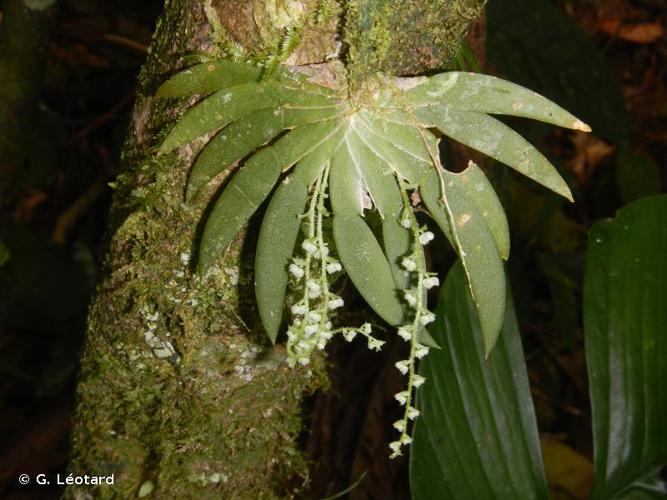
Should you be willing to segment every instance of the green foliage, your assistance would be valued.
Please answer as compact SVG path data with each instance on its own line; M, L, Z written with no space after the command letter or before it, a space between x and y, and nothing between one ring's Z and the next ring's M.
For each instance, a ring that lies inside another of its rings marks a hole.
M479 314L483 341L487 356L498 338L505 310L505 279L502 261L509 255L509 235L502 207L483 172L473 164L459 176L446 171L441 164L435 130L502 161L570 200L569 189L549 162L516 133L487 114L517 115L579 130L590 130L586 125L555 104L526 89L494 77L464 72L443 73L429 78L392 79L379 76L352 95L322 87L283 70L267 73L247 63L225 60L196 66L173 77L158 90L158 97L181 97L192 94L210 94L186 112L162 143L159 153L166 154L200 137L213 138L206 142L193 168L187 188L187 199L192 199L219 174L228 168L239 167L216 200L206 221L199 251L199 269L203 274L218 261L233 238L268 197L271 201L261 227L255 270L257 305L271 341L277 340L291 273L294 292L290 295L292 322L287 332L290 363L308 363L312 350L322 349L336 332L350 340L359 333L367 338L370 348L379 348L383 343L370 335L370 327L332 329L330 312L343 304L329 288L343 268L369 306L411 344L409 359L396 365L408 378L408 390L396 397L406 408L405 416L396 426L402 437L391 446L395 456L408 441L407 422L419 413L411 404L413 389L419 386L414 362L436 345L423 328L435 318L426 308L426 289L438 285L438 279L426 270L422 247L435 237L414 216L410 192L420 192L426 209L449 238L462 261ZM364 218L367 211L375 210L382 221L379 239ZM302 229L301 247L296 246Z
M663 387L667 372L664 360L667 353L667 312L662 294L667 286L667 267L663 261L667 250L667 195L643 198L623 208L614 220L598 222L590 231L583 296L586 355L592 408L595 462L594 499L640 499L665 498L664 468L667 458L667 440L664 423L667 419L667 393ZM429 382L420 394L419 407L423 417L414 428L411 458L411 487L414 500L448 498L547 498L536 427L519 333L510 299L504 322L502 336L493 352L485 359L471 297L463 288L464 275L458 263L450 272L442 290L432 333L443 349L433 353L420 365L420 374Z
M650 158L632 152L628 147L624 147L618 154L615 173L617 187L622 200L626 203L633 201L646 196L657 194L660 192L661 182L661 174L657 165Z
M667 287L667 266L664 261L667 250L667 196L661 195L640 200L622 208L615 220L599 222L591 228L584 289L584 319L587 363L592 407L596 473L594 495L596 499L665 498L664 466L667 461L667 392L664 387L667 376L667 310L663 293Z
M460 263L450 270L441 293L436 311L439 320L434 323L432 334L444 349L432 353L421 363L419 373L428 380L419 396L421 418L414 429L410 471L410 484L414 500L439 499L508 498L527 499L548 498L535 419L519 332L509 289L502 335L492 353L486 358L484 346L480 339L480 326L472 299L465 286L466 276Z
M630 136L629 123L621 86L602 53L571 19L561 11L549 0L490 0L487 10L487 55L489 63L507 77L538 92L570 109L592 126L598 136L619 143L627 142Z

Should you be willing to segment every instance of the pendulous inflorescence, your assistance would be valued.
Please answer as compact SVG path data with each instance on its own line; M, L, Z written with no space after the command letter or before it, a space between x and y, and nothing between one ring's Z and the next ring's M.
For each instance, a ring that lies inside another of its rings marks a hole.
M417 372L417 364L435 345L426 327L437 319L427 307L427 290L439 286L439 279L425 267L424 247L434 240L433 232L418 222L412 200L433 219L460 257L478 313L487 354L498 339L505 309L505 276L503 262L509 255L509 232L503 208L484 172L472 162L462 173L448 172L439 161L437 132L495 158L571 200L570 190L556 170L530 143L491 115L502 114L525 117L579 130L590 131L586 125L552 102L520 86L490 76L461 72L449 72L427 77L396 79L379 75L351 96L346 89L334 89L310 82L306 76L290 72L280 64L294 47L298 30L286 32L274 67L227 58L206 62L177 74L159 88L158 97L177 98L199 94L207 96L186 112L163 141L158 154L167 154L203 136L210 136L193 165L186 191L187 202L201 198L204 188L226 170L234 172L207 215L198 255L198 270L203 274L222 259L225 250L259 207L269 200L260 230L255 261L255 292L261 321L272 343L285 331L289 366L306 365L338 333L348 342L361 335L372 350L379 350L385 342L372 335L372 325L336 327L336 314L346 303L332 288L338 277L345 272L368 305L409 345L408 358L396 362L396 369L407 378L406 388L394 396L405 412L394 425L400 436L390 445L392 458L401 454L403 447L411 442L409 423L417 417L416 390L427 381ZM371 229L367 215L372 211L381 221ZM286 330L283 322L286 303L290 318Z

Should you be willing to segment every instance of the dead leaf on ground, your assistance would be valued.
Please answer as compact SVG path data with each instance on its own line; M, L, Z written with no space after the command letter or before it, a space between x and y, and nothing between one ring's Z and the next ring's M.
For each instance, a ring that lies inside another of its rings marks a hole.
M574 132L570 137L576 151L574 158L568 161L568 167L577 177L580 183L585 186L588 182L596 168L602 160L614 153L615 147L608 144L593 135L580 132Z
M558 440L554 435L542 435L540 439L544 461L545 471L552 499L584 500L589 497L593 484L593 466L589 459L574 449Z
M599 25L601 30L611 36L621 39L625 41L643 44L653 43L664 36L664 28L660 22L630 23L625 23L621 18L607 18L599 20Z

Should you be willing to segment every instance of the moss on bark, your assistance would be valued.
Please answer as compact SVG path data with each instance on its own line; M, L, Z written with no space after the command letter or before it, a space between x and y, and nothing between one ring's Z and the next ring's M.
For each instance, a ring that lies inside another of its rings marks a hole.
M470 26L482 10L487 0L348 0L348 10L345 22L344 38L348 52L347 64L352 85L357 85L376 71L402 76L420 74L440 69L457 54L461 40Z
M117 181L110 219L108 249L89 316L87 338L82 357L70 472L77 474L115 475L115 485L96 488L71 487L66 497L128 498L149 489L156 498L267 498L298 496L290 480L306 473L306 464L296 443L300 427L300 402L302 395L323 382L321 361L310 368L288 369L283 348L266 346L254 312L249 254L242 235L232 244L217 269L202 279L192 271L199 225L207 200L194 207L183 202L184 186L196 148L184 148L177 154L157 157L154 152L170 123L191 101L161 101L151 97L159 82L190 62L192 54L214 53L218 44L236 42L255 52L260 37L267 51L275 44L277 23L298 12L295 18L310 19L321 2L277 2L270 0L240 3L234 0L211 3L224 20L224 41L213 35L200 0L167 0L163 16L159 20L149 57L140 75L140 94L135 105L132 125L123 155L124 172ZM304 43L297 56L327 74L324 61L336 40L336 17L320 25L322 43ZM368 44L363 36L352 36L348 21L347 36L351 54L363 53ZM307 41L316 39L317 24L306 21ZM385 54L398 51L391 39ZM350 13L357 20L358 1ZM283 3L289 7L286 12L274 7ZM342 12L334 4L331 11L338 15ZM383 71L395 68L383 63ZM431 5L426 0L412 4ZM464 34L464 26L453 31Z

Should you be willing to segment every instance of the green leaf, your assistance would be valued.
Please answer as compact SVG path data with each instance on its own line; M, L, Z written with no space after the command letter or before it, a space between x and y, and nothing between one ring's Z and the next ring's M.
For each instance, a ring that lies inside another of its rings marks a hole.
M406 94L408 103L418 106L444 105L458 110L492 114L508 115L528 118L563 127L589 132L590 128L574 116L553 102L530 90L505 80L487 75L462 72L449 72L439 74L429 78L427 82L410 90Z
M393 170L404 178L409 182L416 183L422 178L431 166L430 158L426 163L423 158L411 154L399 148L394 141L396 138L387 135L387 131L373 126L360 116L355 116L351 125L367 146L377 155L390 165Z
M156 97L169 98L175 98L189 96L196 94L207 94L229 87L258 80L262 71L258 67L245 63L228 60L221 60L202 63L187 69L175 75L160 86L156 92Z
M457 183L473 202L484 218L489 229L494 238L497 248L502 259L507 261L510 251L510 237L508 224L504 209L493 187L482 170L474 162L470 162L466 170L458 174L445 171L444 176L445 184Z
M196 197L200 190L218 174L258 148L269 140L278 135L283 129L330 119L339 114L339 110L335 107L327 108L304 108L282 107L277 109L271 108L258 110L232 123L221 131L203 148L194 165L188 181L186 199L190 200Z
M293 254L301 223L300 217L304 212L309 188L328 162L333 153L339 146L347 129L341 124L331 135L316 148L305 156L296 166L293 173L280 185L273 196L265 214L259 236L255 264L255 289L260 317L270 339L275 343L282 318L285 294L288 282L288 265Z
M167 153L205 134L213 132L242 117L254 111L265 108L282 106L288 104L300 107L320 107L324 108L335 105L334 100L327 96L316 93L288 87L277 82L252 82L220 90L205 99L188 110L168 135L159 150L159 154Z
M438 128L442 133L463 144L479 151L513 168L546 187L572 201L572 196L569 188L558 172L540 152L516 132L496 119L481 113L457 110L447 106L432 106L416 110L415 114L427 124Z
M418 403L421 414L414 430L410 461L410 485L413 500L468 499L548 499L548 492L543 470L537 429L521 342L511 296L509 291L501 338L492 353L485 359L485 348L481 340L479 325L462 266L458 262L447 276L436 309L437 320L430 332L443 349L431 352L420 365L418 372L427 379L419 392Z
M348 141L356 157L374 205L382 217L382 236L384 250L397 286L401 289L406 289L408 285L408 275L400 264L401 258L408 254L411 248L410 232L400 225L400 219L403 208L403 203L398 183L390 166L373 152L366 145L355 132L349 135Z
M366 192L366 185L360 167L358 159L353 153L348 139L350 134L349 130L340 146L332 158L329 179L329 192L334 213L339 215L354 214L363 215Z
M498 337L502 325L505 306L505 277L502 261L494 238L484 218L474 202L459 182L454 182L451 177L446 180L445 195L446 205L439 200L439 185L437 179L430 178L419 186L425 205L441 228L448 226L457 252L462 261L479 314L482 333L487 354L491 351Z
M202 236L199 260L199 270L203 273L219 258L222 252L270 193L278 179L282 171L295 164L308 153L333 136L340 124L336 119L297 128L280 139L272 146L264 148L250 158L233 177L216 202L206 222Z
M617 187L622 200L627 203L645 196L654 195L660 193L662 184L660 168L649 158L632 152L628 147L623 147L618 155L615 173Z
M592 409L595 456L595 484L593 497L599 499L634 499L665 498L664 467L667 461L667 392L664 387L667 376L667 309L664 304L667 287L667 224L667 194L639 200L620 210L615 220L599 222L590 231L584 286L584 321L587 363Z
M629 123L620 82L601 51L595 44L579 27L576 21L557 8L551 0L491 0L487 8L487 49L489 62L505 76L559 103L590 124L597 135L616 142L628 141L630 136Z
M293 254L301 223L300 217L304 212L308 196L308 186L289 175L277 189L271 200L263 220L258 241L255 262L255 289L259 314L270 340L275 343L282 319L285 293L288 281L287 267Z
M336 248L346 272L361 295L373 310L383 319L393 326L401 323L403 319L403 304L392 275L391 270L381 248L372 232L362 217L354 214L344 215L334 213L333 222L333 235Z

